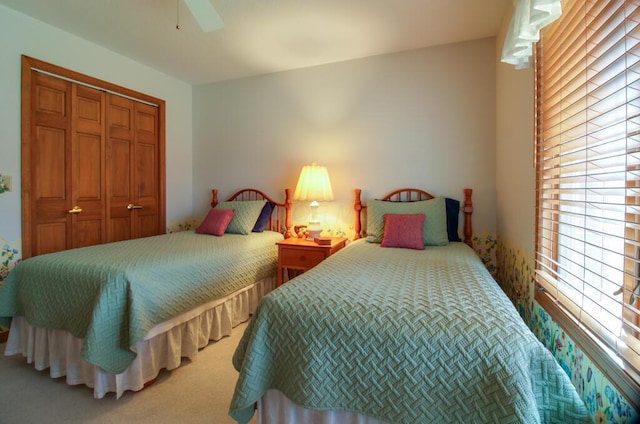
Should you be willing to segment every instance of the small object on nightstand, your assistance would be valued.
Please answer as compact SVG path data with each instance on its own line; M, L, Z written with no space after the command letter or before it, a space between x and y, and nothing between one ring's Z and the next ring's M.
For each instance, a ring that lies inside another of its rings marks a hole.
M305 238L308 236L307 227L306 225L295 225L294 227L294 231L297 237L300 238Z
M319 245L331 245L332 241L333 240L329 237L316 237L314 240L315 243Z

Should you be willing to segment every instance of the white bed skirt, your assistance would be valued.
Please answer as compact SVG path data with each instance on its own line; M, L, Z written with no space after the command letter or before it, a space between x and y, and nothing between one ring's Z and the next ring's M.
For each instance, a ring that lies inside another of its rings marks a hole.
M143 389L145 384L156 378L161 369L165 368L171 370L180 366L182 358L192 358L212 340L216 341L231 334L232 328L249 319L262 296L275 288L277 278L273 277L259 281L224 298L213 301L156 326L152 328L145 338L136 344L137 357L125 371L119 374L108 373L98 367L84 361L80 356L83 339L77 338L62 330L45 329L31 326L23 317L13 317L5 351L6 356L21 354L38 370L50 369L50 377L55 378L66 376L66 382L70 385L84 384L94 390L94 397L100 399L110 392L115 392L118 399L127 390L137 391Z
M291 424L302 423L325 424L384 424L385 422L375 418L349 411L331 410L322 411L306 409L296 404L278 390L270 389L259 399L257 407L257 420L258 424Z

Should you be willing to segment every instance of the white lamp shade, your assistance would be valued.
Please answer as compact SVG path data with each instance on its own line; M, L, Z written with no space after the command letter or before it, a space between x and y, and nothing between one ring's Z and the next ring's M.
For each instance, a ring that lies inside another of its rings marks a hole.
M333 201L333 194L328 172L326 167L313 164L311 165L305 165L302 169L295 189L294 196L294 200L311 201Z

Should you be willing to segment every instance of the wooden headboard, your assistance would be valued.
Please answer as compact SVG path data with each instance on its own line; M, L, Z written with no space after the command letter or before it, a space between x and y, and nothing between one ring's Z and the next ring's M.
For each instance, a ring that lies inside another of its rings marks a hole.
M241 201L264 200L275 203L275 207L270 219L267 229L271 231L276 231L282 233L286 239L291 237L292 220L291 215L292 204L291 195L291 189L285 189L285 199L283 203L278 202L274 200L261 191L256 189L247 188L238 191L229 197L226 201ZM211 207L215 207L218 203L218 189L212 189L212 196Z
M409 202L433 199L435 196L423 190L412 188L404 188L393 191L382 197L380 200L399 202ZM461 210L464 215L463 241L468 245L473 248L472 236L473 232L471 217L473 212L472 195L472 189L467 189L464 190L465 199L461 204ZM355 214L355 239L359 239L363 236L362 231L362 212L367 206L363 205L361 199L361 189L355 189L355 200L354 204Z

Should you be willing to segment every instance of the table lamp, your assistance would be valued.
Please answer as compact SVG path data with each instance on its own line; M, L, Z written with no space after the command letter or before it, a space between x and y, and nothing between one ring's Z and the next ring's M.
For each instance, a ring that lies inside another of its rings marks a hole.
M311 214L307 230L309 232L308 239L312 240L320 236L322 230L318 216L319 201L333 201L333 194L327 168L314 163L311 165L305 165L302 169L296 187L294 194L294 200L311 201L310 208Z

